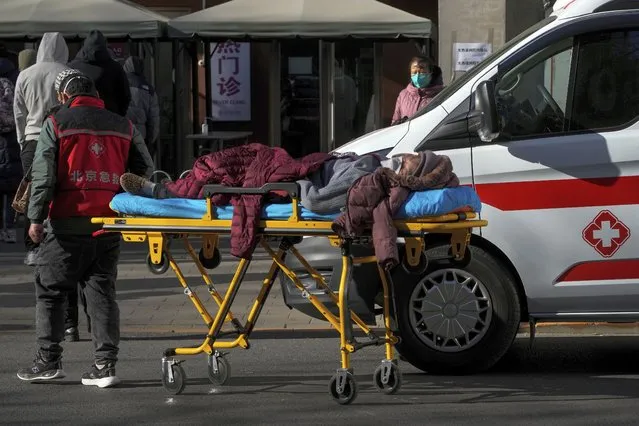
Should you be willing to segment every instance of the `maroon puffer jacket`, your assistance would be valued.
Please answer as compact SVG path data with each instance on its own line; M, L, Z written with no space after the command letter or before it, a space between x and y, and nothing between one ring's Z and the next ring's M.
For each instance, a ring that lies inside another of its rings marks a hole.
M260 187L266 183L292 181L301 179L319 168L332 155L325 153L314 153L299 159L294 159L283 149L270 147L256 142L227 149L200 157L194 164L192 171L183 178L166 184L166 189L179 198L203 198L203 186L207 184L218 184L237 187ZM259 223L263 200L263 195L244 195L240 196L224 194L219 194L212 197L212 204L217 205L226 205L231 204L235 207L232 221L231 240L231 255L242 258L250 258L256 242L256 228Z

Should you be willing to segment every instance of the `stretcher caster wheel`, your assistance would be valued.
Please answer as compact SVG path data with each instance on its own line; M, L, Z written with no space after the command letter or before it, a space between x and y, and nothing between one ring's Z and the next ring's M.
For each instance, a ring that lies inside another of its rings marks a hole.
M210 382L215 385L221 386L227 383L231 375L231 370L230 363L226 360L227 359L216 351L213 355L209 355L208 360L208 374Z
M167 256L163 253L161 258L161 262L159 264L155 264L152 262L150 254L147 256L146 261L148 268L150 272L156 275L161 275L165 273L169 268L169 262Z
M388 395L394 394L400 389L402 382L402 376L398 366L393 361L385 360L376 369L373 376L373 381L376 388L381 392Z
M448 256L450 256L450 262L453 266L457 268L462 269L468 266L470 263L472 255L471 254L470 249L467 245L463 256L462 259L458 260L454 259L453 256L452 252L452 248L449 248L448 252Z
M407 273L415 275L420 275L424 273L428 267L429 263L428 259L425 253L421 252L418 265L413 266L408 263L408 257L404 256L401 263L403 268Z
M174 395L178 395L184 390L186 383L186 375L183 368L178 363L172 364L169 363L168 367L164 373L163 371L162 381L163 387L170 393ZM169 372L169 368L170 369L172 373Z
M352 374L347 371L338 371L331 379L329 383L329 392L334 401L341 405L346 405L351 403L356 399L358 392L357 384Z
M214 249L213 257L207 259L204 255L204 250L200 249L198 257L201 264L207 269L214 269L220 265L221 261L221 255L218 248Z

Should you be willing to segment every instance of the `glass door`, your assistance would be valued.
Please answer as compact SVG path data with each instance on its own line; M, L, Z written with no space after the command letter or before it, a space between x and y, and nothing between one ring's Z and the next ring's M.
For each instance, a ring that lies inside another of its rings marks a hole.
M281 42L280 79L281 105L281 145L292 157L300 157L310 153L320 151L320 125L321 121L320 92L320 73L319 40L286 40Z

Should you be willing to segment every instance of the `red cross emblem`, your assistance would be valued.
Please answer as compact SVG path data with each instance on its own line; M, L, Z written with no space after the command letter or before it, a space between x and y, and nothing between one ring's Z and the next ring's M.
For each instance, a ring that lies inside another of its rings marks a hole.
M94 156L99 158L103 153L105 151L105 147L100 142L96 140L88 147L90 151Z
M607 258L613 256L619 249L630 237L630 230L617 217L607 210L602 210L588 225L582 232L583 239L597 251L602 256Z

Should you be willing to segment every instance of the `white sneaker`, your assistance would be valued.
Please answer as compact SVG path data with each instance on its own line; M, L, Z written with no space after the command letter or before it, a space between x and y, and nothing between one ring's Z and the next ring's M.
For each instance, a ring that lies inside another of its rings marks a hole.
M6 229L4 230L3 231L3 237L5 242L13 244L17 242L17 237L16 230L14 229Z

